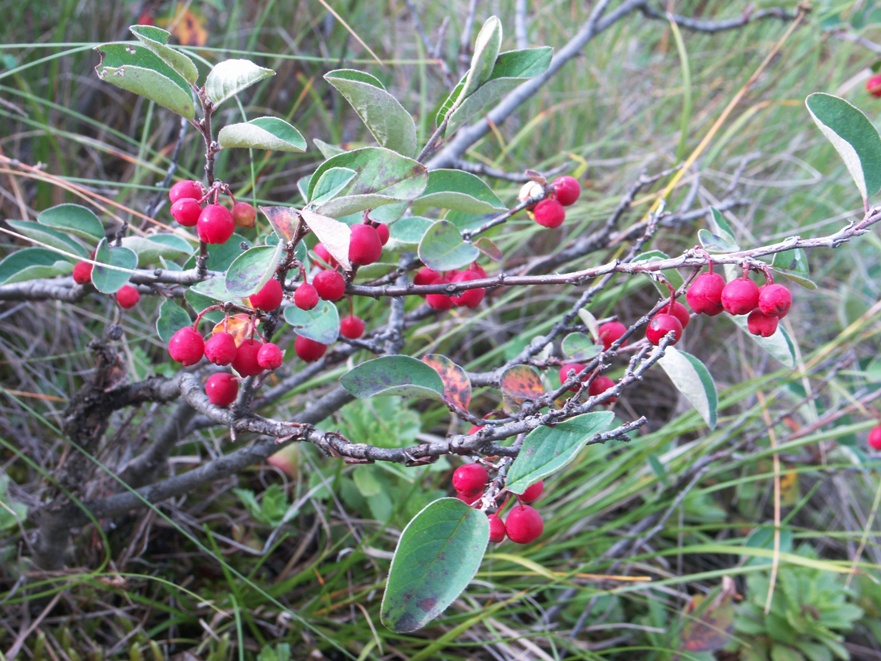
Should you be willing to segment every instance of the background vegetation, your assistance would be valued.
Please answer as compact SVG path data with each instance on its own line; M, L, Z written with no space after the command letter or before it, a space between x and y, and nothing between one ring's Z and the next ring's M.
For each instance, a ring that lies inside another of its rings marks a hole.
M66 404L93 365L87 345L114 320L124 325L130 378L171 369L154 329L155 309L149 301L125 316L101 296L78 303L4 303L0 311L0 651L8 658L61 658L464 659L881 658L881 545L879 460L865 448L866 432L879 421L872 403L881 392L878 237L871 233L842 248L809 254L814 291L799 288L785 326L798 344L798 367L785 370L726 320L695 320L681 345L707 363L721 392L720 423L711 433L656 369L615 404L619 418L649 417L651 424L630 442L591 447L549 484L540 505L547 527L541 540L523 548L506 543L491 551L468 591L436 623L414 635L393 634L378 623L379 604L391 554L400 530L423 503L448 491L450 461L422 469L347 466L302 446L287 454L288 466L263 466L146 511L84 528L76 540L76 566L50 575L31 567L28 534L54 475L74 451L61 432ZM744 201L725 214L744 247L796 235L825 234L862 215L860 200L844 168L803 107L806 94L820 90L848 98L878 124L881 103L862 88L881 49L881 13L870 3L824 1L786 38L791 21L766 20L716 34L691 31L635 13L598 37L518 113L469 152L468 161L514 174L530 169L576 173L587 186L560 236L543 233L523 217L500 240L509 260L543 254L607 218L642 172L659 173L683 161L710 131L713 142L667 199L667 209L699 209L729 197ZM40 168L42 177L0 164L0 218L30 218L87 190L141 212L156 202L180 127L174 117L98 80L94 44L123 38L145 5L59 0L40 3L0 1L0 155ZM429 132L435 105L456 78L468 3L333 2L336 19L322 2L188 3L193 31L204 25L207 41L192 54L211 60L240 53L279 73L241 99L249 116L279 113L311 138L349 146L369 139L355 116L320 77L333 67L356 66L379 76ZM502 291L475 313L432 317L407 340L414 353L441 352L470 370L517 351L579 295L574 287ZM347 405L331 423L366 442L428 438L453 431L448 414L392 399ZM304 155L220 156L216 170L247 200L296 203L296 180L321 158L312 149ZM585 22L594 2L529 3L527 44L560 46ZM621 278L590 308L597 317L613 314L632 322L654 304L657 295L647 278ZM113 422L96 463L120 465L141 446L151 411L136 410ZM176 450L170 470L181 472L231 448L233 441L216 429L186 439ZM710 21L739 17L737 3L669 2L675 13ZM477 3L476 24L497 13L506 29L506 48L514 48L515 1ZM674 255L694 244L699 217L691 227L660 229L653 246ZM176 157L178 175L200 178L201 144L191 130ZM780 50L721 128L712 123L780 42ZM667 181L663 179L633 200L625 222L638 223ZM98 471L88 493L98 496L118 489L110 471ZM514 202L519 184L488 178L502 199ZM780 516L779 553L774 544L774 516ZM171 8L160 2L146 8L161 16ZM762 0L755 9L793 5ZM592 255L588 267L615 254ZM285 401L272 414L284 418Z

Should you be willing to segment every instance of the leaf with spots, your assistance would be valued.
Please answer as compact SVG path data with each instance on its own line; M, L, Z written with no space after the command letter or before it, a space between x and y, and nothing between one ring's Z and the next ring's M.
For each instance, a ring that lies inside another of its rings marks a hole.
M265 215L273 229L280 239L286 242L291 241L297 232L301 221L301 218L298 210L292 207L275 207L259 206L258 209Z
M370 360L358 365L340 378L340 383L345 389L358 398L364 398L383 395L393 395L428 398L442 400L444 392L444 385L438 373L431 367L412 357L400 355L389 355Z
M486 550L489 539L488 518L483 512L473 509L455 498L443 498L429 504L414 517L401 534L392 562L381 608L381 620L386 627L398 633L406 633L420 629L437 617L464 591L478 570Z
M222 332L226 332L233 336L237 347L252 335L253 325L248 314L241 313L236 315L232 315L215 324L212 330L212 336Z
M472 389L469 377L462 368L443 355L431 354L422 358L422 362L433 368L439 375L443 381L444 399L447 403L451 404L467 412L470 404Z
M512 412L525 401L539 399L544 393L541 377L536 369L527 365L516 365L505 370L500 379L500 385L504 398L505 411Z
M734 628L735 611L733 601L737 594L734 582L730 577L723 576L722 586L712 591L706 596L699 594L692 596L683 613L684 623L681 630L681 635L684 649L695 652L711 652L720 650L728 644Z

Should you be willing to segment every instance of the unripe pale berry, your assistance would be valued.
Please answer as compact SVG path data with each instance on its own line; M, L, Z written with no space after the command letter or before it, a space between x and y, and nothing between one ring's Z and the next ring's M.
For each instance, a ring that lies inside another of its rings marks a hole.
M603 375L598 375L590 384L588 388L588 393L590 397L600 395L610 389L614 388L616 384L611 378ZM612 397L605 401L606 404L611 404L617 401L617 397Z
M294 304L299 308L303 310L310 310L316 307L320 299L318 292L313 285L307 282L302 282L297 288L294 293Z
M695 313L715 316L724 310L721 299L726 284L723 276L718 273L702 273L696 277L686 293L686 300Z
M315 275L312 283L320 298L329 301L336 301L342 298L345 293L345 282L341 274L334 270L323 270Z
M274 370L281 366L283 362L283 353L277 345L267 341L259 350L257 354L257 362L260 367L266 370Z
M202 209L197 222L197 232L201 241L210 244L223 244L231 237L235 230L235 224L231 212L224 206L216 204L209 204Z
M361 318L354 315L350 315L340 320L340 334L344 337L350 339L357 339L363 336L365 328L364 322Z
M201 182L193 180L183 180L173 185L169 191L169 198L172 204L177 202L182 199L189 199L200 200L205 194L205 189Z
M608 350L612 344L622 337L628 328L622 322L616 321L611 321L600 325L598 329L598 339L602 344L604 350Z
M775 333L777 329L779 321L778 317L764 314L760 309L756 309L749 313L747 320L748 329L751 334L763 337L769 337Z
M219 366L226 366L232 364L237 352L237 347L233 335L227 332L218 332L206 341L204 347L204 353L206 358L212 363Z
M253 308L265 311L271 311L276 309L280 306L283 299L284 292L281 284L276 278L272 278L263 285L263 287L257 292L249 297L249 303Z
M490 534L489 535L489 541L493 543L499 543L505 540L506 534L506 529L505 524L497 514L489 514L488 518Z
M565 221L565 210L562 204L555 199L548 198L543 200L536 205L533 211L535 222L547 228L557 228Z
M775 316L781 319L786 316L791 307L792 299L791 293L785 286L778 284L769 284L760 288L759 295L759 309L766 315L771 316Z
M733 280L726 285L722 292L721 299L723 307L726 311L733 315L744 315L748 314L758 306L759 296L759 288L757 284L747 277L740 277Z
M455 490L460 493L471 494L476 491L482 492L489 479L487 469L480 464L475 463L459 466L454 472L452 478L452 484Z
M543 521L540 514L532 507L528 505L519 505L514 507L508 515L505 522L507 535L514 542L520 544L526 544L531 542L541 536L544 528Z
M306 362L314 362L320 359L326 351L328 346L303 336L297 336L295 340L295 351L298 357Z
M518 194L518 199L521 203L531 198L544 195L544 189L542 185L534 181L529 181L523 184ZM535 205L532 205L525 208L530 211L534 210Z
M91 282L91 277L93 268L93 264L89 262L81 261L74 266L72 275L74 280L77 284L83 285Z
M232 374L226 373L217 373L210 376L207 380L205 387L205 391L208 398L211 403L217 406L226 407L233 403L236 399L238 391L238 381Z
M872 76L867 80L866 85L866 89L872 96L877 97L881 97L881 74L877 74Z
M234 204L231 212L235 225L238 227L247 229L255 227L256 215L256 209L249 203L241 201Z
M526 489L519 498L522 503L530 504L538 500L541 496L543 492L544 486L543 480L540 480Z
M578 374L586 367L580 363L568 363L561 366L558 376L561 386L568 380L570 373ZM577 380L576 383L568 389L572 392L578 392L580 384ZM583 376L581 380L586 380L587 376Z
M180 225L189 227L196 226L203 208L198 200L190 198L181 198L171 206L170 212L172 216Z
M646 330L646 336L652 344L656 346L660 343L661 339L671 332L674 334L671 344L676 344L682 336L682 326L678 319L672 315L663 313L659 313L651 319Z
M561 176L553 181L552 183L557 201L565 207L574 204L577 200L581 191L581 187L579 183L574 177L568 176Z
M382 244L379 236L375 228L367 224L357 224L349 228L351 232L348 257L350 262L354 265L359 266L363 266L375 263L380 259L382 251Z
M258 355L263 343L259 340L252 338L242 341L237 350L236 355L232 363L232 367L243 377L255 376L261 374L265 369L258 363Z
M138 289L131 285L123 285L116 293L116 299L118 304L125 309L129 309L137 305L140 299L140 294Z
M868 439L867 438L869 447L876 451L881 450L881 426L876 426L869 432Z
M197 363L203 357L205 343L200 333L190 326L186 326L175 332L168 343L168 348L171 358L185 366L189 366Z

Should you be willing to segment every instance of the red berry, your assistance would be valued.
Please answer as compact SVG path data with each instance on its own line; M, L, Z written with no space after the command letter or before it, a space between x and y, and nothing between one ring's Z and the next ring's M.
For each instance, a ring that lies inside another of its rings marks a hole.
M297 336L295 342L295 352L299 358L307 362L314 362L319 360L325 353L328 346L303 336Z
M615 381L608 377L603 375L598 375L590 384L588 388L588 394L592 397L597 396L616 386ZM606 404L611 404L617 401L617 397L612 397L606 400Z
M140 299L140 293L136 287L129 285L123 285L116 293L116 299L118 304L125 309L129 309L137 305Z
M432 283L441 277L438 272L426 266L417 271L414 277L414 285L427 285Z
M182 199L191 199L200 200L205 194L205 189L201 182L193 180L183 180L173 185L169 191L169 198L172 204Z
M471 506L482 498L482 491L479 490L472 493L457 492L456 497L467 505Z
M253 308L262 310L268 312L277 309L281 304L284 294L282 285L277 279L271 278L257 293L253 294L249 297L249 303Z
M452 308L454 304L452 298L445 294L428 294L425 298L429 306L436 310L447 310Z
M616 321L612 321L600 325L598 329L598 339L602 344L604 350L608 350L612 344L622 337L628 328L622 322Z
M675 333L671 344L676 344L681 337L682 331L682 326L678 319L672 315L663 313L659 313L652 318L648 325L646 332L646 336L652 344L656 346L660 343L661 339L671 332Z
M876 74L869 78L866 83L866 89L872 96L877 97L881 97L881 74Z
M312 283L320 298L329 301L336 301L342 298L345 293L345 282L341 274L334 270L323 270L315 275Z
M350 339L357 339L363 336L365 328L364 320L354 315L350 315L340 320L340 334L344 337Z
M543 492L544 486L543 480L541 480L527 488L519 498L522 503L530 504L538 500L541 496Z
M74 266L72 275L74 280L77 284L83 285L89 283L91 280L93 265L91 262L80 261Z
M505 524L497 514L488 514L489 530L489 541L493 543L499 543L505 540L506 534L506 529Z
M563 176L556 179L552 182L557 201L565 207L573 204L578 198L581 191L581 187L579 183L574 177L568 176Z
M241 201L234 204L231 213L236 226L242 228L252 228L255 226L256 216L256 209L249 203Z
M186 326L175 332L168 343L168 348L171 358L185 366L189 366L198 363L201 359L204 353L205 344L201 334L192 327Z
M375 228L367 224L356 224L350 228L351 231L348 258L352 265L361 266L372 264L376 262L380 259L382 251L382 244L379 236Z
M684 330L690 321L690 313L686 306L677 301L673 301L672 305L669 304L661 309L659 312L673 315L679 320Z
M217 332L204 343L204 353L206 358L212 363L219 366L226 366L231 364L235 358L237 351L237 347L233 335L227 332Z
M724 310L721 299L723 290L726 284L722 275L717 273L704 273L697 276L686 293L686 300L695 313L715 316Z
M316 307L320 299L318 292L313 285L307 282L302 282L297 288L294 293L294 302L297 307L303 310L310 310Z
M388 225L384 223L377 223L375 228L380 239L381 245L384 246L386 245L390 238L390 231Z
M481 464L474 463L460 466L454 471L452 478L452 485L457 492L470 494L476 491L482 492L489 479L488 472Z
M561 226L565 219L565 210L562 204L555 199L548 198L541 201L536 205L533 211L535 222L547 228L555 228Z
M244 340L238 347L232 366L242 377L256 376L262 373L265 369L258 363L258 355L263 343L259 340L250 338Z
M170 212L172 216L180 225L189 227L196 226L203 208L198 200L190 198L182 198L171 206Z
M328 250L324 247L322 243L317 243L313 250L323 263L318 265L322 268L326 268L328 266L333 269L337 268L339 265L336 259L333 258Z
M790 309L792 301L792 297L790 292L785 286L778 284L769 284L760 288L759 295L759 309L766 315L781 318L785 317Z
M870 432L868 436L868 443L869 447L876 451L881 449L881 426L875 426Z
M209 204L202 209L197 222L197 230L200 240L209 244L223 244L231 237L235 230L235 224L231 212L224 206L216 204Z
M561 366L558 376L561 385L566 382L571 371L578 375L586 367L580 363L569 363ZM568 389L572 392L578 392L581 383L577 382ZM582 381L587 379L587 376L583 376Z
M768 337L772 335L776 332L778 326L779 318L775 316L766 315L759 309L755 309L747 316L747 323L749 332L755 335L763 337Z
M259 350L257 354L257 362L260 367L266 370L274 370L281 366L283 362L283 353L277 345L267 341Z
M758 306L759 298L759 288L757 284L746 276L734 279L726 285L722 292L721 299L723 307L726 311L733 315L744 315L748 314Z
M457 296L452 297L453 304L457 306L464 306L472 309L477 307L482 301L486 292L486 288L475 288L463 292ZM479 279L486 276L473 269L469 269L456 275L452 278L452 282L465 282Z
M526 544L531 542L541 536L544 528L543 521L539 513L532 507L528 505L518 505L513 508L509 514L505 522L507 535L514 542L520 544Z
M238 381L232 374L226 373L216 373L209 377L205 385L205 392L210 402L216 406L227 407L235 401L238 391Z

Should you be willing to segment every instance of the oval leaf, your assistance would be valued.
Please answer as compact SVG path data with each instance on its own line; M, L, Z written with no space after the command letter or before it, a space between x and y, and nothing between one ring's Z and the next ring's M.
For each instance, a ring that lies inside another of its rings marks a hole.
M174 235L157 235L149 238L138 236L127 236L122 239L121 245L131 250L138 256L138 266L143 267L160 262L160 258L167 259L175 259L191 255L193 251L190 245L183 239ZM160 236L165 237L161 240L157 240Z
M437 354L423 356L422 361L434 369L440 375L444 388L444 399L447 403L467 411L471 400L472 388L469 377L463 369L445 356Z
M314 204L320 204L336 196L357 176L357 172L349 168L335 167L323 172L321 175L314 188L314 196L310 201Z
M316 307L310 310L303 310L295 306L287 306L284 310L284 317L287 323L292 326L296 333L322 344L329 345L338 339L340 323L339 314L335 305L329 301L321 300Z
M301 152L306 150L306 141L300 132L288 122L274 117L266 116L253 119L247 122L231 124L223 127L218 134L218 141L223 148L253 148L287 152Z
M404 633L418 630L437 617L461 594L476 574L485 553L489 538L489 526L486 514L472 508L455 498L444 498L431 503L416 515L402 532L392 562L381 608L381 622L395 632Z
M205 92L208 99L216 106L257 82L264 79L276 75L273 70L261 67L248 60L242 59L231 59L220 62L211 69L205 81Z
M137 25L130 26L130 30L140 42L182 77L190 83L196 83L198 76L197 67L189 57L183 53L166 45L170 36L170 32L154 26Z
M124 247L110 247L106 239L102 239L96 250L95 259L96 263L92 272L92 283L98 291L107 294L113 294L129 281L132 271L137 267L138 257L132 250Z
M390 226L390 239L400 244L404 244L411 245L420 243L425 233L437 220L419 216L411 216L402 218Z
M480 254L478 249L471 244L464 241L461 232L451 223L444 219L433 224L425 233L419 245L418 252L419 258L428 266L437 271L446 271L462 267L474 261Z
M478 177L465 171L441 169L429 172L428 184L422 194L414 203L478 214L488 214L506 208L487 184Z
M89 251L82 244L67 233L59 231L34 221L15 220L7 219L6 223L16 232L30 239L41 247L56 249L77 257L88 257Z
M162 342L167 344L170 340L173 334L183 327L192 325L192 321L188 313L171 299L165 299L160 307L159 316L156 323L157 332Z
M771 336L766 338L754 335L748 331L747 318L745 315L737 316L728 315L731 320L755 342L771 355L785 366L790 368L794 368L796 364L796 357L795 346L792 339L782 325L778 325L777 331Z
M350 70L337 70L325 74L324 78L343 95L380 145L406 156L412 157L417 153L417 129L412 117L395 98L384 89L377 79L361 72Z
M301 219L299 210L291 207L273 207L259 206L258 209L265 215L276 234L280 239L286 242L291 241L297 232Z
M45 210L38 215L37 222L43 225L95 242L100 241L104 236L104 228L98 217L88 208L74 204L62 204Z
M578 332L568 334L564 339L561 346L563 352L568 358L581 361L587 360L599 354L602 350L602 346L597 344L591 336Z
M497 262L502 260L504 256L499 247L490 239L486 237L479 237L473 244L481 253L490 259Z
M615 417L611 411L589 413L577 416L552 427L540 427L532 431L525 437L521 450L509 469L506 486L508 490L516 494L521 494L531 485L556 472L572 461L588 441L596 435L606 431L611 425Z
M469 69L465 78L460 98L466 98L474 92L490 78L498 56L502 41L502 27L499 18L491 15L486 21L482 27L475 41L474 50Z
M865 203L881 188L881 136L866 116L859 110L843 99L832 95L821 93L813 93L806 98L806 105L814 121L842 158L858 189Z
M367 361L357 366L340 378L341 385L349 392L360 399L380 395L395 395L428 398L443 400L444 386L441 378L435 370L417 359L401 355L390 355Z
M304 208L301 212L302 218L328 251L340 264L347 271L352 269L348 256L351 231L345 223Z
M249 249L237 257L230 265L225 275L226 288L230 295L243 298L255 293L270 280L276 270L284 243L279 242L276 246L261 246Z
M73 266L71 262L65 259L55 251L42 248L23 248L9 254L0 263L0 284L6 284L45 277L51 277L68 274L72 271Z
M693 406L711 429L715 428L717 420L718 402L718 396L715 384L709 372L702 362L693 356L671 346L666 348L664 356L659 359L659 363L675 386Z

